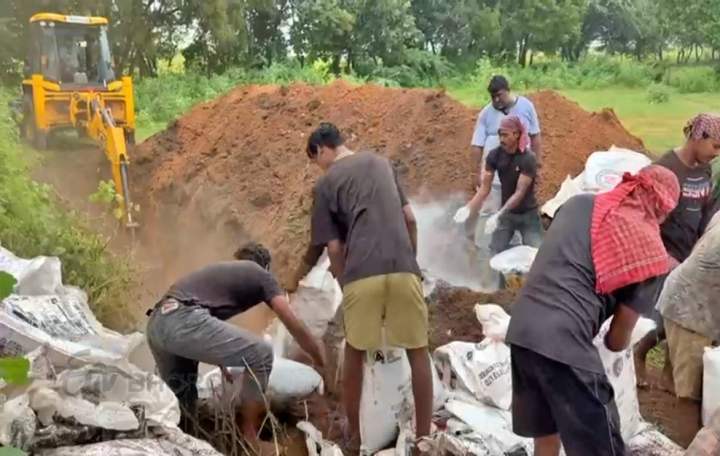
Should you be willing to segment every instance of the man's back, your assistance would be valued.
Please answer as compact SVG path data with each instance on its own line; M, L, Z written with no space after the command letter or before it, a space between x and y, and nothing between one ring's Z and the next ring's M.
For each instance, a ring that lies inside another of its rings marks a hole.
M226 320L253 307L259 303L264 302L270 305L270 300L276 296L281 295L282 291L272 274L254 262L245 260L223 262L209 265L193 272L180 279L172 285L166 295L184 303L197 305L209 309L212 315L222 320Z
M595 195L582 194L569 199L558 212L541 249L535 259L525 284L513 308L511 323L506 340L511 343L533 351L553 360L584 370L600 374L604 372L602 363L592 341L597 334L603 322L615 312L618 301L641 313L646 308L650 309L655 301L650 295L658 292L656 279L649 280L641 286L633 285L621 289L610 295L601 295L595 291L595 270L591 252L590 226L594 205Z
M345 265L343 285L363 278L400 272L420 273L410 239L402 209L408 202L398 184L394 171L388 160L373 153L366 152L351 155L336 161L319 180L315 188L315 206L313 213L314 240L327 237L327 230L336 225L338 231L337 235L345 247ZM329 223L324 214L328 214L333 220Z

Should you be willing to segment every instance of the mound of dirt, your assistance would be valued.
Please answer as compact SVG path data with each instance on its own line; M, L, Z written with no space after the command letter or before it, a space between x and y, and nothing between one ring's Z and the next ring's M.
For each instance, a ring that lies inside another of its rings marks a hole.
M400 90L371 85L355 86L339 81L323 88L296 83L287 87L269 86L242 86L214 100L197 106L162 132L139 146L134 165L134 187L143 211L142 221L146 245L167 246L162 256L171 264L172 250L189 249L203 255L211 248L222 252L222 257L229 258L236 242L249 238L265 243L273 254L275 271L283 281L297 265L307 244L312 188L320 170L310 164L305 154L307 134L322 121L330 121L340 126L353 150L372 150L389 158L397 169L404 186L411 195L426 189L434 194L467 191L469 184L469 162L470 142L478 111L467 107L440 91L412 89ZM540 175L539 199L542 203L555 193L566 176L580 172L589 153L614 145L642 150L642 142L627 132L610 110L595 114L586 113L576 104L551 91L544 91L529 95L537 107L543 132L544 165Z

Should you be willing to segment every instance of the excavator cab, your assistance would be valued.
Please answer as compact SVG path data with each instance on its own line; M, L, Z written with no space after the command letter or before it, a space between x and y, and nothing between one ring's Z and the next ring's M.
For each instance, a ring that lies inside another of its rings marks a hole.
M66 15L64 21L40 20L31 23L31 49L29 63L30 74L41 74L44 80L57 83L61 86L61 90L70 90L74 85L81 89L92 87L103 89L116 80L107 34L107 24L97 20L93 24L93 18L80 18L85 20L68 22Z
M111 164L116 193L120 196L122 216L128 226L135 226L132 220L128 176L129 163L127 145L135 143L135 113L132 78L116 73L107 33L108 22L106 18L75 16L41 12L30 19L30 40L22 88L22 99L11 104L13 116L19 127L21 136L37 150L47 149L52 135L58 130L74 129L82 137L89 137L106 154Z

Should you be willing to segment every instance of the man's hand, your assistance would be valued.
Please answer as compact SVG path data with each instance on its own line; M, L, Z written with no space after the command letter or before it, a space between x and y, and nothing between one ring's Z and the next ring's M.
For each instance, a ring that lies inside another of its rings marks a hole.
M471 190L473 193L477 191L481 184L481 174L478 169L477 171L471 171Z
M271 299L270 306L291 335L297 342L301 349L307 353L312 359L318 370L324 369L325 365L325 350L323 344L315 338L304 323L296 317L285 297L279 295Z

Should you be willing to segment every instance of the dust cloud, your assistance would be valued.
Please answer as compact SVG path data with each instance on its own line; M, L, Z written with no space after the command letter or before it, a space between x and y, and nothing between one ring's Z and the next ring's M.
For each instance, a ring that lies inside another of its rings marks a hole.
M453 219L455 212L467 202L462 193L450 196L441 198L432 198L424 197L410 201L411 206L417 220L418 228L418 261L425 276L432 282L439 280L447 282L456 287L465 287L475 291L487 291L491 289L492 272L488 268L488 250L482 246L486 244L482 230L476 235L476 244L469 240L465 233L464 225L455 223ZM482 225L482 220L478 225Z

